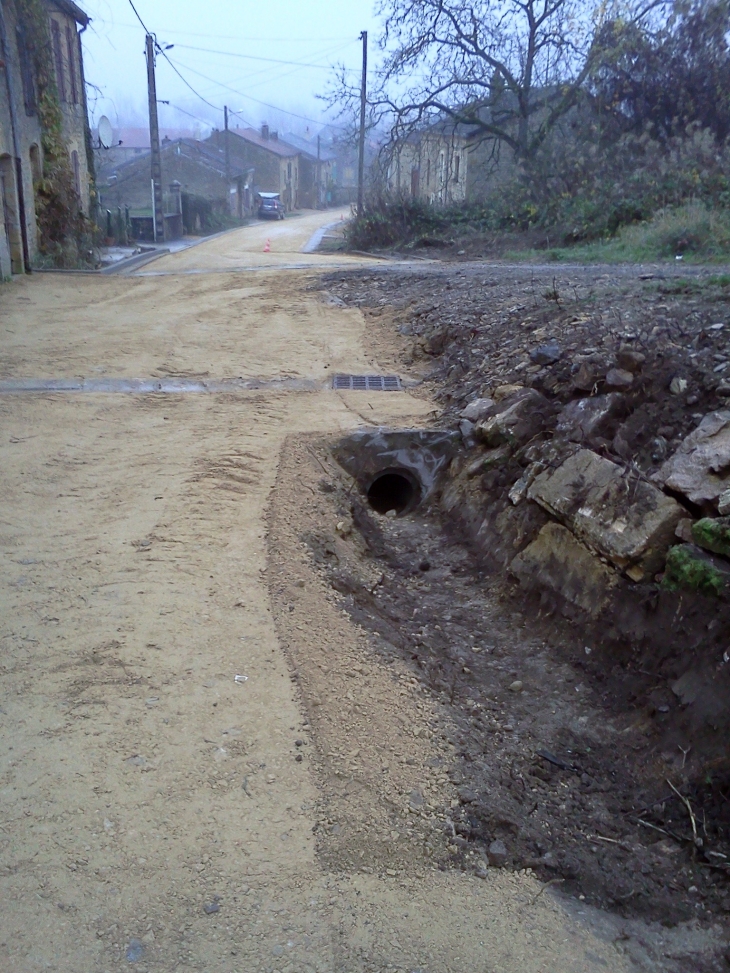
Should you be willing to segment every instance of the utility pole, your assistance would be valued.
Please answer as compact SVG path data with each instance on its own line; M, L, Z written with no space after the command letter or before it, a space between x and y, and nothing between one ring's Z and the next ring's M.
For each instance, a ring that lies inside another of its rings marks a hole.
M367 31L363 31L360 36L363 44L363 58L361 92L360 127L359 140L358 190L358 216L362 216L364 203L364 169L365 135L366 106L367 92Z
M227 205L229 211L230 209L230 170L229 147L229 113L228 106L224 106L224 142L225 164L225 175L226 183Z
M149 119L151 150L151 171L153 214L153 230L155 242L164 242L165 237L161 162L157 106L155 68L154 39L152 35L146 34L146 50L148 89Z

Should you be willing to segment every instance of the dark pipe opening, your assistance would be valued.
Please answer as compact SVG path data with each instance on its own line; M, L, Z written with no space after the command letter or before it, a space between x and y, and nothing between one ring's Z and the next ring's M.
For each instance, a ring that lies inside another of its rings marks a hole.
M377 475L366 492L370 506L380 514L386 514L393 509L399 515L415 507L420 499L420 486L414 476L406 471L392 470L386 470Z

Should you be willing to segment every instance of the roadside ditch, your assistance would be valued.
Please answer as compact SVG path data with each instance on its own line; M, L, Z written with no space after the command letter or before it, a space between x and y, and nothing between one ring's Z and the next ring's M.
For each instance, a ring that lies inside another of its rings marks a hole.
M726 292L723 279L712 275L666 282L588 271L565 283L494 268L489 293L480 267L443 306L444 320L420 312L444 288L443 274L334 274L326 286L337 299L369 308L383 346L408 378L418 378L445 405L435 430L360 437L321 447L345 472L325 498L339 527L329 540L311 535L309 549L347 610L381 648L403 662L452 719L458 762L450 771L460 805L447 815L446 860L458 868L525 867L590 903L669 924L695 918L708 922L730 911L730 776L727 757L729 608L724 492L730 486L724 387ZM574 290L571 304L543 296L517 312L530 323L514 324L514 290L540 295L542 285ZM611 317L595 308L610 299Z

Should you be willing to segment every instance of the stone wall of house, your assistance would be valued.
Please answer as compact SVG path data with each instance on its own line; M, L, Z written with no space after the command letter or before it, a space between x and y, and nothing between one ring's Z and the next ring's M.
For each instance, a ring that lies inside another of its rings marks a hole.
M296 209L300 204L299 195L300 157L295 149L291 148L291 155L282 155L274 149L270 149L251 141L232 130L228 132L230 164L243 171L250 169L254 170L253 184L256 192L275 192L280 194L282 201L287 209ZM221 148L225 145L225 132L218 131L213 133L206 142ZM272 145L279 141L271 136Z
M396 150L388 172L389 187L392 191L408 193L412 196L434 204L448 204L466 199L469 158L465 139L459 136L435 133L424 133L416 140L405 142Z
M43 153L37 105L37 81L28 49L29 40L12 4L0 3L0 277L23 272L33 262L38 246L34 184L42 177ZM54 69L58 85L62 116L63 135L68 145L69 157L83 211L89 214L92 176L89 170L86 147L87 119L81 44L77 21L48 0L49 24Z
M63 135L67 143L76 188L83 212L88 215L90 211L90 200L92 181L87 154L87 115L81 42L76 21L49 2L51 35L55 72L62 117Z
M42 155L40 126L35 106L35 85L30 64L22 48L24 34L16 19L13 5L0 4L0 59L5 65L0 71L0 277L23 272L37 250L37 229L35 217L33 181L40 173Z

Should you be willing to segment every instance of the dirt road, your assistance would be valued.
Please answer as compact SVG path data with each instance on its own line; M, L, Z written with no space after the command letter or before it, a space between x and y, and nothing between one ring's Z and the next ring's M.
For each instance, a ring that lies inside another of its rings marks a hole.
M315 246L325 227L339 223L348 213L330 211L325 213L310 212L280 221L268 221L259 223L239 232L225 233L201 245L172 254L150 265L146 272L150 275L173 273L199 273L205 271L225 271L256 268L309 267L325 268L334 266L351 267L363 266L362 258L345 254L329 255L309 251ZM268 241L270 252L264 252Z
M425 732L431 703L368 655L368 643L322 588L298 543L314 491L295 460L307 434L335 435L363 423L423 423L431 404L405 394L334 393L327 376L375 369L361 313L325 303L307 288L319 260L297 251L325 217L318 214L282 224L239 231L156 262L133 277L36 275L0 289L0 378L99 377L257 378L262 388L217 394L0 394L0 577L0 724L1 866L0 970L14 973L104 971L209 971L217 973L402 970L525 973L632 969L615 923L541 891L533 877L490 871L486 879L436 869L412 844L407 827L390 828L390 866L385 868L370 830L394 815L409 821L408 795L416 777L450 756L448 746ZM326 789L346 795L358 830L361 867L349 857L317 853L318 834L340 828L322 809ZM314 716L301 703L286 648L296 637L301 658L327 673L319 653L327 652L330 670ZM390 752L388 788L357 786L370 773L358 748L335 758L357 729L365 756L377 746ZM269 587L274 582L308 594L288 631L276 627ZM272 241L271 269L306 262L305 271L217 273L247 263L263 266L259 247L266 234ZM358 694L341 689L339 648L371 688ZM292 557L266 569L270 537ZM395 714L413 730L389 739ZM448 802L448 781L444 776L431 785Z

